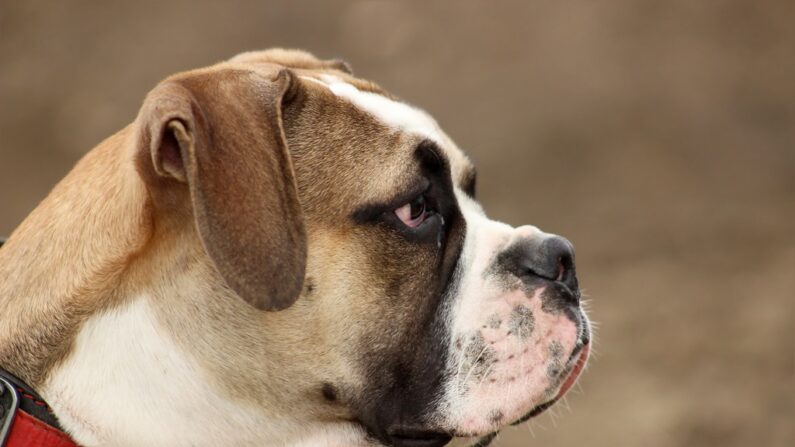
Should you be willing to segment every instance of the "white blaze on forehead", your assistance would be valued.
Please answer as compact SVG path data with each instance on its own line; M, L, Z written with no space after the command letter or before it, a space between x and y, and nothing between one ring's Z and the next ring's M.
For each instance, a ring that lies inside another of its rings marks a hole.
M435 120L425 112L402 102L396 101L378 93L363 91L348 83L344 82L335 76L327 75L321 75L321 80L310 77L301 77L304 79L323 84L336 95L346 99L363 110L369 113L388 126L408 132L421 135L433 140L439 144L446 143L448 139L441 130Z

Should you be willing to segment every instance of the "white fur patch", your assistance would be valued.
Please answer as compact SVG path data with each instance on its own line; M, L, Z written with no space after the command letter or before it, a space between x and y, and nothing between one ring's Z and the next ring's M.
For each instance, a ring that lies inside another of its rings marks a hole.
M434 141L441 145L445 143L448 139L434 119L424 111L401 102L395 101L380 94L360 90L348 83L342 81L337 77L329 75L321 75L322 81L311 77L301 77L303 79L322 84L328 88L336 95L346 99L360 108L374 116L383 123L394 128L408 133L421 135Z
M222 435L233 427L241 433L252 432L250 437L244 435L251 443L255 440L253 431L246 427L262 425L265 421L251 415L254 411L242 409L239 403L234 405L217 395L203 378L199 366L186 357L175 345L153 316L145 298L139 297L128 306L91 318L81 329L76 339L74 352L54 374L43 390L43 394L77 441L85 445L139 446L146 445L159 446L223 445L228 440Z
M541 288L529 297L521 290L511 290L490 271L498 254L519 239L530 238L542 238L550 236L531 226L513 227L487 218L479 204L456 189L457 200L467 225L465 242L459 263L463 272L458 292L449 315L451 338L449 349L451 380L447 382L439 406L443 413L441 423L461 434L485 434L518 419L535 406L553 397L557 383L548 377L549 368L561 363L574 347L577 331L575 324L562 315L551 315L541 309ZM511 317L516 314L534 322L535 332L522 334L510 327Z
M40 393L51 405L62 424L78 443L87 446L120 447L161 446L165 447L234 445L239 446L320 446L337 447L362 445L365 436L360 429L350 424L327 424L310 426L266 416L261 408L255 408L238 401L231 401L216 391L205 379L199 365L181 351L157 321L145 297L138 297L126 306L93 317L84 324L76 339L73 353L52 375Z

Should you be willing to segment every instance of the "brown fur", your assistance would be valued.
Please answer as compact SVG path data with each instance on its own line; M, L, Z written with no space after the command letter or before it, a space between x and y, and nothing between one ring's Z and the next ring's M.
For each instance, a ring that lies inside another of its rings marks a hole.
M175 76L149 94L142 111L142 149L137 160L138 167L150 188L153 201L160 215L185 207L191 209L204 247L225 280L239 295L260 309L275 310L285 308L292 304L300 291L304 276L306 252L306 237L290 159L281 123L282 98L293 81L290 73L272 64L254 72L235 68L219 69L211 73L198 73L185 77ZM189 191L189 200L174 201L172 195Z
M13 279L0 282L0 364L37 386L70 350L76 332L84 320L137 294L147 294L178 345L202 364L218 389L230 396L279 413L304 414L323 419L363 417L364 397L373 390L402 389L408 371L423 369L415 363L430 357L432 325L439 314L441 295L463 238L463 222L452 220L444 245L411 243L383 224L357 222L351 216L363 205L389 202L417 182L422 171L414 153L421 139L393 130L320 86L300 78L329 72L366 91L382 92L377 85L351 77L349 67L334 61L323 62L304 52L275 50L240 55L222 64L170 77L150 94L136 122L89 153L11 237L0 253L0 277ZM449 140L443 149L445 189L472 177L468 160ZM332 383L334 399L324 389Z
M121 277L134 258L145 246L149 239L153 223L151 210L147 203L145 186L129 161L134 149L130 142L134 129L130 126L105 141L87 155L15 231L0 251L0 314L0 364L35 386L41 383L56 363L68 353L71 340L82 322L100 309L117 304L124 295L119 288Z

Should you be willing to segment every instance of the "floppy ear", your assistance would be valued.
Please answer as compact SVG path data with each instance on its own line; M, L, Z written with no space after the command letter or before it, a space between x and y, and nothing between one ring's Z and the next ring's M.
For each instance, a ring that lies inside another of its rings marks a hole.
M279 310L291 306L301 292L306 264L306 234L291 161L282 126L282 104L296 87L293 77L287 70L279 70L271 79L248 72L230 71L203 73L165 82L150 93L139 116L143 135L139 152L139 170L149 172L141 176L154 188L170 188L187 189L196 227L207 253L229 286L239 295L258 309Z

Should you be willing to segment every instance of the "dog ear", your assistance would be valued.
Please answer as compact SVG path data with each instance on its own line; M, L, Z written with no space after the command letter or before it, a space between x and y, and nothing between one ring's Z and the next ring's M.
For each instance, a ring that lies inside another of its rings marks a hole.
M163 189L187 189L196 227L208 255L229 286L239 295L258 309L281 310L293 304L302 290L306 261L306 234L291 161L282 124L282 106L295 92L297 83L290 72L282 69L271 77L233 70L196 74L164 82L149 94L139 117L143 121L139 167L143 178L164 196Z

